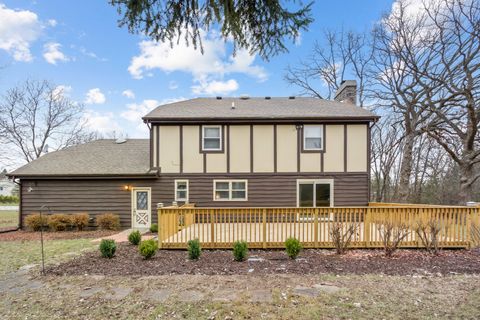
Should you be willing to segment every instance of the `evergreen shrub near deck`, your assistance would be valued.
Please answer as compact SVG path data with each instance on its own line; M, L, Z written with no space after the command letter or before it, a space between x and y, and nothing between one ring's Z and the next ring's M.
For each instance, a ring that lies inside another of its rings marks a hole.
M114 240L106 239L102 239L100 243L99 249L102 255L102 257L107 258L113 258L114 254L115 256L116 248L116 244Z
M149 259L155 255L158 249L158 246L156 241L152 239L148 240L146 240L141 242L139 248L140 253L144 258L145 259Z
M192 240L188 241L187 245L188 247L188 256L190 260L198 260L201 254L201 250L200 241L197 239Z
M131 232L128 237L128 241L133 245L138 245L141 241L141 237L142 239L140 232L137 230Z
M288 256L292 259L296 259L303 248L299 240L295 238L291 237L293 238L288 238L285 243L286 251Z
M109 213L99 215L96 219L98 225L101 230L116 230L120 229L120 217L117 215Z
M158 224L153 223L150 227L150 232L155 233L159 232L158 231Z
M247 259L248 253L248 247L247 242L243 241L236 241L234 244L233 249L233 253L235 261L240 261L238 262L244 261Z

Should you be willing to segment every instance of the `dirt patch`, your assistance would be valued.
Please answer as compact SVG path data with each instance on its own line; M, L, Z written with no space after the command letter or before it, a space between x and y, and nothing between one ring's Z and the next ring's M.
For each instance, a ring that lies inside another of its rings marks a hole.
M91 238L93 239L112 235L117 233L120 231L98 230L92 231L77 231L55 232L44 232L43 236L45 240L67 240L72 239ZM4 233L0 233L0 241L23 241L40 240L40 232L35 232L19 230L17 231Z
M188 261L186 251L159 251L155 257L150 260L143 260L139 254L137 247L127 244L119 244L116 255L113 259L103 259L98 251L90 252L59 265L53 266L48 269L49 274L64 275L80 275L89 274L112 275L143 275L195 274L210 275L257 274L321 274L325 273L336 274L355 274L420 275L439 274L444 275L461 273L466 274L480 274L480 250L444 250L437 257L420 250L399 250L393 258L386 258L381 250L352 250L341 256L335 254L333 250L305 250L297 260L290 260L283 251L270 251L254 250L250 251L250 258L256 261L234 262L231 251L221 250L205 250L198 261Z

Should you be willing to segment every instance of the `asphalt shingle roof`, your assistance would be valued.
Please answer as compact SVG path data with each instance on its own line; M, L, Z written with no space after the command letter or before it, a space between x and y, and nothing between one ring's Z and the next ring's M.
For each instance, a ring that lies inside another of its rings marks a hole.
M102 139L64 149L46 154L9 174L11 176L98 176L144 175L149 174L150 166L149 159L149 139L128 139L125 143L117 144L115 140L107 139Z
M198 98L162 105L156 108L146 115L143 119L149 121L155 120L174 119L178 120L187 119L301 119L312 118L326 119L330 118L334 119L339 118L356 118L374 119L378 117L371 112L363 108L347 103L308 97L296 97L293 99L287 98L271 97L270 99L262 98L224 98L220 99L214 98ZM232 108L232 103L234 103L235 108Z

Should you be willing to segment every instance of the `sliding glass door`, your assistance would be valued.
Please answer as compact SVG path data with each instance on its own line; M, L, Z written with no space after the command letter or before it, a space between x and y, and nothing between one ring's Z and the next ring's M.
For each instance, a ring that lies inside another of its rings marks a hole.
M297 207L328 207L333 206L333 180L297 180Z

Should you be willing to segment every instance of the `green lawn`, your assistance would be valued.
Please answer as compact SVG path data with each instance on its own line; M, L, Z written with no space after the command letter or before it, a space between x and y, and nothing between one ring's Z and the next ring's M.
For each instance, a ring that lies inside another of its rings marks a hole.
M0 275L15 271L20 267L29 264L41 264L41 250L40 241L2 241L0 244L0 256L2 257L0 260ZM44 243L46 264L56 262L70 258L70 256L65 254L72 252L76 254L81 252L81 250L93 248L97 246L96 244L92 244L91 239L75 239L73 240L46 240Z
M18 215L19 215L18 211L8 211L0 210L0 228L13 227L19 226L18 225L18 219L19 219Z

